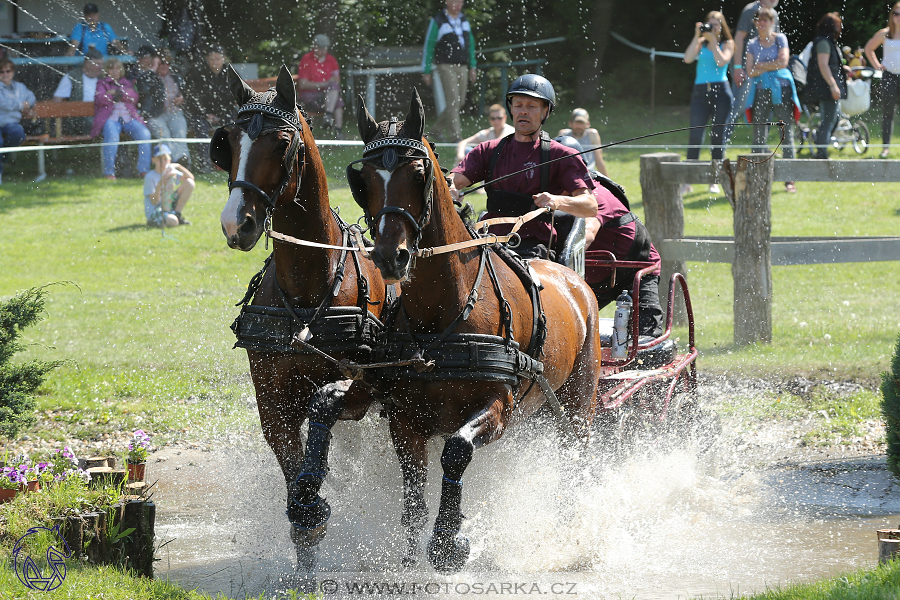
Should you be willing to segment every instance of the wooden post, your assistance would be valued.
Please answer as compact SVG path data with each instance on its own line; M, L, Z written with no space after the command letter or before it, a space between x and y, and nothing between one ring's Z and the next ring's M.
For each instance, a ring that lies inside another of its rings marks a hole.
M680 184L666 181L663 177L659 165L664 162L678 162L682 159L678 153L654 153L640 156L640 180L645 217L645 223L649 231L651 239L658 250L663 239L681 239L684 235L684 215ZM672 273L679 272L686 276L686 265L684 261L667 260L661 252L660 299L663 309L667 310L668 286ZM686 324L686 312L676 293L676 304L674 314L675 324L682 325Z
M126 529L131 527L135 529L129 538L125 547L128 558L128 565L140 575L152 578L153 574L155 510L155 504L151 501L134 500L129 502L125 505L122 523L122 528Z
M774 161L763 154L739 155L734 178L734 217L735 253L732 269L734 284L734 343L739 346L761 342L769 344L772 340L772 319L771 222L771 189L774 172Z

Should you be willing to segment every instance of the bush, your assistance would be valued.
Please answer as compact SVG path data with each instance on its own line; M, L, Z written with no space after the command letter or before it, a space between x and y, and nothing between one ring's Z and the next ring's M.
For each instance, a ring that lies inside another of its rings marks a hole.
M882 373L882 384L881 389L883 397L882 404L882 413L885 419L888 462L889 469L900 478L900 336L898 336L897 342L891 364L891 371Z
M23 329L39 321L44 313L45 286L27 290L0 304L0 436L12 439L22 430L35 422L35 408L34 395L46 378L47 373L62 363L58 361L33 361L21 364L12 364L10 361L15 354L25 349L18 341Z

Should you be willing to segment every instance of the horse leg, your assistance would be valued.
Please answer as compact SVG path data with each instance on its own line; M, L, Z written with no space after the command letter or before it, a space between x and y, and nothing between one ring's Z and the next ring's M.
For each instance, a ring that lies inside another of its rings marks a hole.
M293 483L293 493L289 501L287 515L294 528L292 538L297 546L314 546L324 537L327 523L331 513L330 507L325 499L318 495L328 471L328 453L332 436L331 429L337 421L345 405L345 396L352 382L348 381L339 381L322 387L310 400L308 411L309 430L306 449L302 463Z
M409 421L392 415L390 421L390 430L393 443L398 456L403 478L403 489L404 501L401 525L405 527L408 545L407 554L402 560L403 567L411 567L416 564L419 548L419 540L427 522L428 517L424 494L424 490L427 474L427 437L411 425Z
M429 559L436 570L447 573L458 572L468 559L470 549L468 539L458 535L463 517L461 512L462 476L472 458L475 449L480 447L498 437L502 431L501 415L503 405L499 400L490 408L478 414L450 437L445 443L441 458L443 477L440 503L432 537L428 546Z

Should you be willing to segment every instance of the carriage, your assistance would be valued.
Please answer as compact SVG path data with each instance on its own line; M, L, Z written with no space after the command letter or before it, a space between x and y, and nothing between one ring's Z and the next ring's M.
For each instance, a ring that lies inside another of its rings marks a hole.
M374 236L374 244L363 240L359 226L346 224L329 206L324 168L308 123L296 100L291 74L283 67L273 90L257 94L228 66L228 74L239 108L237 121L216 131L210 144L210 159L229 174L229 199L222 213L222 228L230 247L249 251L263 235L273 241L273 253L249 286L233 328L240 347L247 348L263 431L283 470L287 491L287 513L300 567L313 569L312 549L324 536L331 509L319 492L327 473L331 429L338 419L358 420L377 402L386 416L403 477L403 514L408 546L404 564L415 564L428 516L424 497L429 437L443 436L441 499L426 557L441 572L461 570L469 555L468 541L460 535L463 475L476 449L501 437L505 430L548 405L573 443L584 443L592 433L624 443L638 426L669 421L685 407L696 384L693 318L685 278L677 273L670 282L667 326L660 338L646 341L638 336L638 310L631 311L627 295L618 303L614 320L599 319L594 294L577 272L551 261L521 262L505 247L512 237L480 236L458 214L432 148L423 137L424 111L416 91L406 120L375 123L360 99L358 128L365 143L363 157L347 167L351 189ZM573 222L561 256L569 264L614 275L619 268L641 269L635 281L654 266L584 252L583 226ZM675 284L681 287L688 314L688 348L680 354L672 337ZM300 428L307 420L308 433L304 442Z

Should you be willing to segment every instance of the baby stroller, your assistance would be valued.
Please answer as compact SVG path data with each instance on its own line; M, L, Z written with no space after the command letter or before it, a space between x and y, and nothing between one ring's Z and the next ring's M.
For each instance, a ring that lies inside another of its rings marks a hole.
M867 111L871 103L871 80L875 73L872 67L851 67L858 74L858 78L847 81L848 97L840 101L838 119L831 134L830 145L841 152L849 143L857 154L863 155L869 147L869 131L867 125L860 119L852 119ZM803 105L803 115L797 126L796 138L798 145L798 156L804 146L811 156L816 155L815 138L821 118L817 104Z

